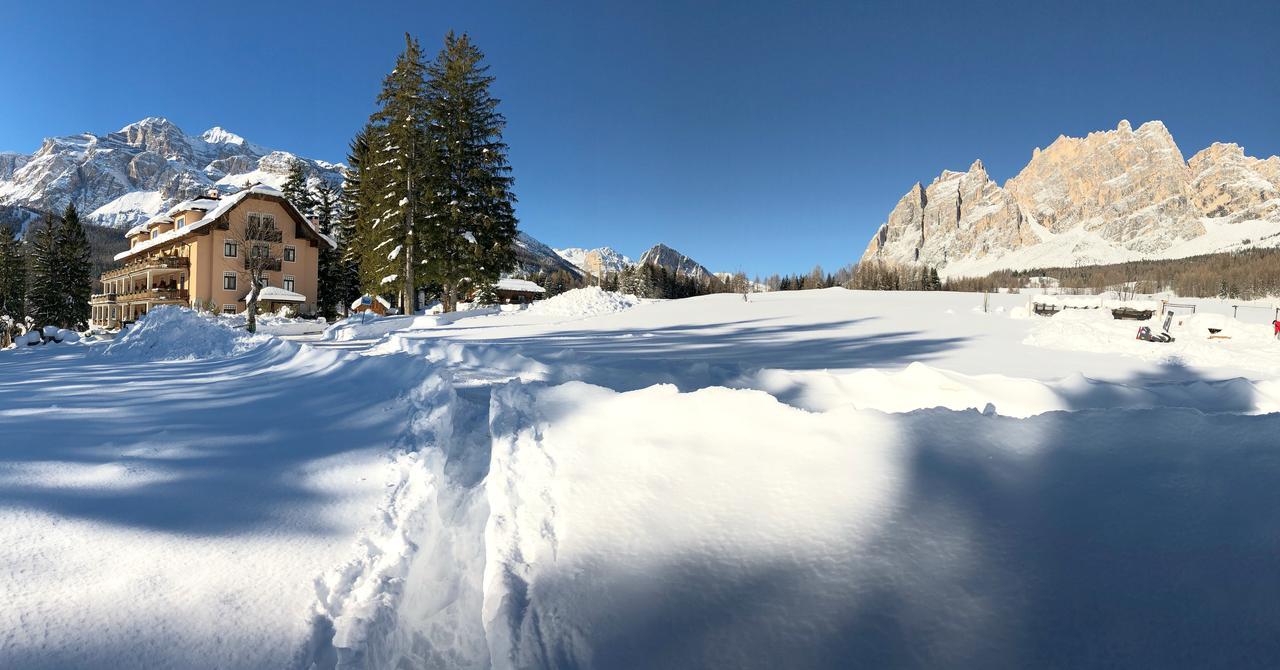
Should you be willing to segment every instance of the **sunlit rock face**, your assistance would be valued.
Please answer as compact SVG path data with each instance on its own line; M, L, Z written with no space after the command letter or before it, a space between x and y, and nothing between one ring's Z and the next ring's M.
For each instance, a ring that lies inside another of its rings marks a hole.
M923 262L933 265L946 265L948 254L960 252L983 257L994 250L1012 250L1039 240L1025 226L1021 210L1010 194L990 179L980 161L975 161L966 173L945 171L926 188L917 183L898 203L864 254L863 259L880 258L897 262Z
M1209 224L1260 221L1270 223L1280 232L1280 157L1261 160L1246 156L1237 144L1214 144L1186 161L1164 124L1152 120L1135 129L1125 120L1113 130L1091 133L1082 139L1061 136L1046 148L1034 150L1031 161L1002 188L989 178L979 160L965 173L945 171L926 188L917 183L903 196L868 245L862 257L898 263L923 262L943 268L956 263L995 268L1000 258L1008 258L1008 267L1053 264L1067 265L1084 260L1121 260L1173 253L1206 235ZM1243 243L1224 235L1224 246Z

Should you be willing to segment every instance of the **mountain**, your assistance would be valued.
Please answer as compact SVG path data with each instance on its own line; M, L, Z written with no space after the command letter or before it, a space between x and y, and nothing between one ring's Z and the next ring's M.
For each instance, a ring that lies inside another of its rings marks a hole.
M594 249L588 249L572 247L565 249L555 249L555 253L588 274L597 277L610 273L619 273L635 265L634 261L609 247L602 247Z
M520 231L515 242L515 252L519 271L528 274L549 273L564 271L577 278L582 278L586 275L582 269L565 259L555 250L522 231Z
M664 268L677 275L694 278L699 280L712 281L716 279L714 275L703 266L687 256L661 243L649 249L642 255L638 263L642 265L652 265Z
M125 230L178 203L215 187L229 193L256 182L282 187L295 154L264 148L217 126L193 137L165 118L150 117L103 135L90 133L46 139L34 154L0 154L0 224L15 223L20 227L37 217L40 211L60 211L73 202L86 222ZM335 186L341 183L344 165L304 158L313 184L323 180Z
M1261 160L1246 156L1238 145L1216 143L1186 160L1166 128L1160 121L1149 121L1135 130L1124 120L1115 130L1091 133L1083 139L1061 136L1045 149L1034 149L1031 161L1002 187L989 178L980 160L964 172L945 171L927 187L917 183L902 197L867 246L862 259L902 263L923 262L937 267L945 275L982 275L995 270L1113 263L1146 258L1176 258L1256 246L1280 246L1280 157Z

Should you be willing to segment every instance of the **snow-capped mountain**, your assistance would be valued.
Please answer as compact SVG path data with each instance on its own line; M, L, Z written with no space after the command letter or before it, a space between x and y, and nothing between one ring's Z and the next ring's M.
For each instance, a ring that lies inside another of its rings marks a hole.
M514 249L519 270L523 273L532 274L564 271L575 277L582 278L585 272L577 266L565 259L555 250L524 232L520 230L515 241Z
M16 223L19 227L38 216L39 211L60 211L73 202L86 222L122 229L131 227L179 202L215 187L229 192L257 182L280 188L286 179L294 154L264 148L218 126L194 137L164 118L150 117L103 135L88 133L47 139L33 155L0 154L0 224ZM308 167L313 183L324 180L336 186L341 183L344 166L320 160L301 158Z
M660 243L647 250L640 258L639 264L653 265L664 268L673 273L682 276L708 281L717 279L709 270L689 257L672 248Z
M635 265L634 261L608 246L594 249L588 249L573 247L565 249L554 249L555 253L588 274L599 277L612 273L619 273Z
M1135 130L1123 120L1115 130L1090 133L1085 139L1061 136L1047 148L1035 149L1028 165L1002 187L989 178L980 160L964 172L945 171L927 187L917 183L903 196L867 246L862 260L878 259L896 263L925 262L948 275L980 275L996 270L1122 262L1142 258L1176 258L1256 246L1280 246L1280 156L1262 160L1246 156L1238 145L1216 143L1186 160L1163 124L1152 120Z

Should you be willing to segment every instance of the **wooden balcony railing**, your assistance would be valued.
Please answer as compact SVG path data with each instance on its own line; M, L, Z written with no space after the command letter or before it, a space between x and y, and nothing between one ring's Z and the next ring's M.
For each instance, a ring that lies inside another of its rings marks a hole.
M91 294L91 303L112 303L116 301L117 295L115 292L109 292L105 293Z
M118 294L116 301L121 303L134 302L155 302L162 301L186 303L189 299L188 291L184 289L166 289L154 288L150 290L143 289L132 292Z
M269 271L281 271L282 267L282 260L278 258L267 258L246 256L244 262L244 266L247 271L256 267L261 267Z
M107 271L102 274L102 280L108 280L132 274L141 271L160 269L180 269L189 267L190 261L188 257L165 255L141 259L129 263L120 268Z

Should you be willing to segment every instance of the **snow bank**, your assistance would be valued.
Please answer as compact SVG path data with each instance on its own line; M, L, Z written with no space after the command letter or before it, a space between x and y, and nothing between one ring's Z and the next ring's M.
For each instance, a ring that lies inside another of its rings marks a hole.
M760 392L709 388L684 395L662 386L623 394L581 384L542 388L512 383L495 394L482 614L494 667L1088 667L1102 657L1133 667L1208 666L1243 663L1280 653L1271 633L1280 610L1280 581L1257 577L1272 562L1280 531L1274 439L1280 416L1213 415L1180 409L1059 411L1023 419L941 410L892 415L842 408L816 414L787 407Z
M845 406L897 413L933 408L956 410L970 409L1012 417L1030 417L1048 412L1090 409L1147 409L1159 407L1184 407L1210 412L1261 413L1280 412L1280 383L1256 382L1241 378L1218 381L1170 382L1128 384L1091 379L1079 374L1050 382L1010 377L998 374L967 375L915 363L899 371L868 369L850 372L763 370L734 381L734 386L763 390L791 405L812 411L828 411Z
M598 287L590 286L564 292L554 297L532 303L526 313L537 315L563 317L587 317L623 311L641 303L640 299L635 296L621 293L605 291Z
M462 319L497 314L501 310L496 306L491 306L439 314L432 314L412 316L402 315L380 317L370 313L357 314L336 322L325 329L322 339L332 341L346 341L376 339L388 334L399 331L409 331L426 329L454 323Z
M232 326L219 318L203 315L189 308L174 306L160 306L154 308L112 341L97 350L101 355L122 358L151 361L213 359L232 357L265 345L280 346L293 346L264 334L252 334Z

